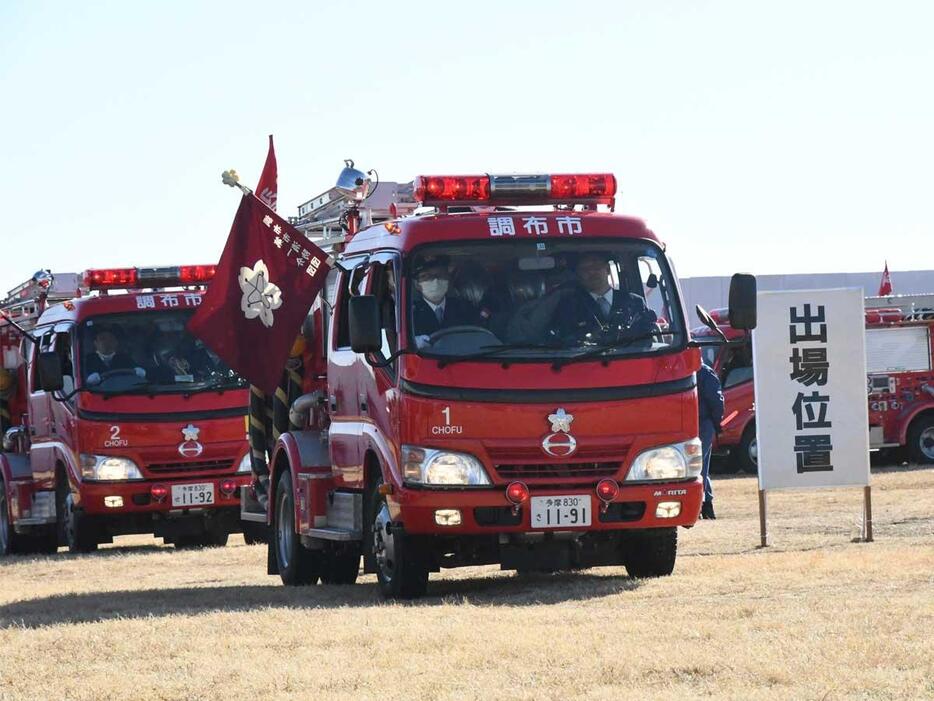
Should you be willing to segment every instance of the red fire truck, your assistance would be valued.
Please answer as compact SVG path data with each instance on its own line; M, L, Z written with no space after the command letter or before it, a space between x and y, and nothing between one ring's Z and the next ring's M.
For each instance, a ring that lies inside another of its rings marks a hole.
M616 180L609 174L510 176L424 176L395 191L381 217L359 204L365 193L342 198L340 187L314 200L294 223L320 246L343 252L306 324L303 392L291 405L292 429L280 435L257 490L244 490L243 518L271 524L268 569L288 585L355 582L362 554L365 572L375 573L384 597L414 597L425 592L430 571L465 565L498 564L504 569L551 571L622 563L633 577L668 575L676 564L677 528L695 524L702 500L695 378L701 353L690 340L678 284L661 241L639 219L613 214ZM742 329L755 326L755 278L738 274L733 282L733 321ZM365 175L339 179L365 188Z
M906 452L905 457L918 464L934 464L934 367L932 361L934 322L934 295L902 295L866 298L866 348L867 358L870 446L872 450ZM726 310L714 310L710 315L733 345L703 348L705 362L718 372L723 384L726 408L723 429L716 444L721 452L730 452L733 468L756 472L755 413L751 347L740 335L726 324ZM714 332L705 326L692 331L696 339L714 338Z
M247 393L243 381L184 330L186 321L200 303L204 286L213 274L213 266L186 266L170 268L91 269L83 275L52 275L45 271L17 288L2 302L0 322L0 403L4 434L0 465L0 553L54 552L62 544L74 552L88 552L122 534L152 533L179 547L223 545L232 531L240 531L238 488L250 481L245 424Z

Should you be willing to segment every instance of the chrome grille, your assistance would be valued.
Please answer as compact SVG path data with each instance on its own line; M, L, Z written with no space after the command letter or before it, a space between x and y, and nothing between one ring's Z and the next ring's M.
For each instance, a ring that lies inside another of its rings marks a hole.
M613 477L621 467L621 462L614 462L543 463L531 464L500 464L494 466L501 478L508 479L539 479L594 478Z
M231 471L234 467L234 462L230 459L224 459L222 460L190 461L183 462L161 463L154 463L147 466L147 470L151 473L158 474L205 472L226 472Z

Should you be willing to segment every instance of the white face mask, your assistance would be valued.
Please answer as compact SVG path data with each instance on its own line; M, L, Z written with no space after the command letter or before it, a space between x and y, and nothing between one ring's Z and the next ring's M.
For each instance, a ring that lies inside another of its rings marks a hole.
M115 355L115 353L105 354L98 352L99 357L106 363L110 363L110 362L113 358Z
M429 279L419 283L419 288L424 298L433 304L439 304L444 298L448 290L448 281L443 279Z

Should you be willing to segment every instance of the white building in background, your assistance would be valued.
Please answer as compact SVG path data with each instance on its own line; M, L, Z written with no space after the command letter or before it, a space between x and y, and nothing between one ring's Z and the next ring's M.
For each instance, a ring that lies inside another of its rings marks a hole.
M881 270L871 272L770 275L757 276L759 291L822 289L849 287L862 287L866 296L875 296L878 292L882 274ZM682 278L681 284L689 317L689 327L700 324L694 312L695 305L699 304L708 310L728 306L730 276ZM934 270L918 270L914 271L890 271L893 295L934 293Z

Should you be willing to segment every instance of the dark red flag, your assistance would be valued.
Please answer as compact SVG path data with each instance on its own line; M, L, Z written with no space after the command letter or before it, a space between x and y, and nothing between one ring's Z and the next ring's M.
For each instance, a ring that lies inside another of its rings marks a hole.
M878 296L887 296L892 294L892 287L891 280L886 261L884 270L880 284Z
M276 390L290 349L316 294L324 284L329 268L327 255L251 193L243 196L213 280L200 306L188 324L188 330L200 338L232 368L248 381L268 394Z
M275 211L277 208L277 163L274 149L273 136L269 134L269 147L267 157L256 190L256 195L268 206Z

